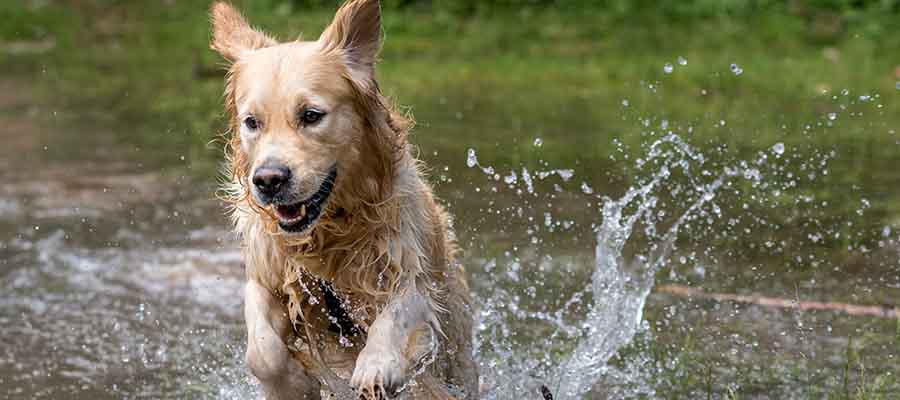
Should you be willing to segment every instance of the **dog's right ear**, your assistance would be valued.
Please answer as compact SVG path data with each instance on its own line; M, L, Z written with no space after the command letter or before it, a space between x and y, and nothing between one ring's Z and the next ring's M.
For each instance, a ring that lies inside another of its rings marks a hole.
M374 80L374 68L382 41L380 0L349 0L343 4L337 12L331 24L327 27L318 40L326 51L337 51L343 54L349 70L359 84Z
M219 53L227 60L231 62L235 61L248 51L278 44L275 40L267 35L252 28L238 11L228 3L221 1L217 1L211 6L210 13L212 24L212 38L210 47Z

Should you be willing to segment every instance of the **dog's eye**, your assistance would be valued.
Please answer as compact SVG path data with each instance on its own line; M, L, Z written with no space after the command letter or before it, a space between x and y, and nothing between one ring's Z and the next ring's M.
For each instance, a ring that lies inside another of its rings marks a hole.
M252 131L258 130L259 128L260 123L259 122L256 118L252 116L249 116L245 118L243 122L246 128Z
M300 118L302 122L306 125L316 124L315 123L321 120L321 119L325 114L324 112L314 109L306 109L301 112Z

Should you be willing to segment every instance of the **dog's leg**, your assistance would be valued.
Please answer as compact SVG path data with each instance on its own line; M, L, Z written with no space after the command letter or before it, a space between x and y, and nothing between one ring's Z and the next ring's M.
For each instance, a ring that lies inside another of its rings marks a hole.
M292 400L297 399L316 400L320 399L320 383L306 372L299 363L292 358L283 338L289 337L291 326L282 304L270 292L255 281L249 280L245 288L245 316L248 333L248 342L246 360L253 374L259 379L268 400Z
M406 382L411 360L411 346L415 346L416 332L425 327L426 323L437 323L430 304L413 283L409 283L393 298L376 318L369 330L366 345L358 356L351 380L351 384L364 399L382 399L393 393Z

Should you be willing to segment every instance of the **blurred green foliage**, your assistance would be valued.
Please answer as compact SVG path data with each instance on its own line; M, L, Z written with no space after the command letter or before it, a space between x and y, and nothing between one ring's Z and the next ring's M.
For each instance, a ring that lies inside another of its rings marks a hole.
M615 137L634 147L643 140L630 120L623 119L621 101L628 98L634 110L648 111L653 118L695 124L699 136L749 152L771 145L772 140L803 143L806 137L784 133L815 120L839 105L830 97L846 87L861 92L895 93L897 55L900 39L896 26L898 0L859 1L689 0L685 1L607 0L592 2L571 0L495 1L384 0L387 39L379 71L385 90L412 108L425 130L441 133L424 136L418 141L449 154L458 150L459 141L445 140L441 132L470 142L484 141L483 131L490 130L492 141L509 143L524 135L542 135L545 139L544 158L552 162L576 158L601 163L613 153L608 141ZM26 0L0 3L0 47L9 49L50 48L45 52L11 52L0 60L2 70L36 80L33 89L54 105L105 110L102 116L123 123L139 121L142 132L126 139L187 147L199 155L221 127L221 59L208 48L208 0L123 1L119 0ZM283 38L315 37L331 18L338 0L233 0L254 24ZM871 134L866 121L850 124L818 140L819 147L838 146L868 156L867 164L842 164L847 182L869 177L864 167L894 162L896 151L883 143L894 139ZM515 163L535 157L524 140L515 145L522 151L497 152L497 162ZM661 67L681 56L690 64L667 76ZM702 125L721 120L735 121L726 130ZM747 72L737 78L728 71L731 63L738 63ZM898 106L888 101L881 112L889 114ZM751 134L731 134L734 125ZM659 90L646 90L650 82Z
M888 12L897 12L900 8L900 0L811 0L807 1L761 0L600 0L592 1L576 0L383 0L383 6L387 9L401 10L408 9L415 9L446 12L456 15L469 15L483 13L506 13L524 8L538 10L571 10L575 11L596 10L625 16L650 11L654 11L670 17L738 15L744 15L762 12L778 12L790 9L807 12L834 12L847 13L862 10L876 10ZM333 6L334 0L292 0L294 5L300 8Z

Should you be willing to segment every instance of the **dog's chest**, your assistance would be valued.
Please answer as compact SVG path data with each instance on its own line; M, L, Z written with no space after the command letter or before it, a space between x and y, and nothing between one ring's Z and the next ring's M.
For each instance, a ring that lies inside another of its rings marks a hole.
M364 341L365 334L373 319L372 307L362 298L344 290L337 289L332 282L304 272L283 287L287 308L296 330L301 334L313 334L334 337L347 344Z

